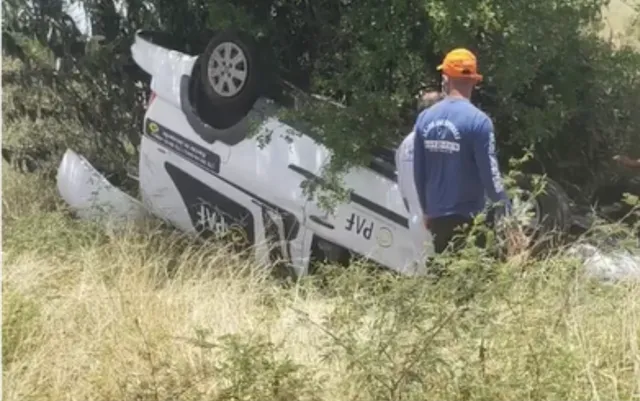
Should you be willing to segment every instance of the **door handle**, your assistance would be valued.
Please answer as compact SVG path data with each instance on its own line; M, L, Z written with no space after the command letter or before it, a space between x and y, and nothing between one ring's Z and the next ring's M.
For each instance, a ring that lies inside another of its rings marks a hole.
M319 217L315 215L310 215L309 218L312 221L327 228L332 229L332 230L336 228L333 225Z

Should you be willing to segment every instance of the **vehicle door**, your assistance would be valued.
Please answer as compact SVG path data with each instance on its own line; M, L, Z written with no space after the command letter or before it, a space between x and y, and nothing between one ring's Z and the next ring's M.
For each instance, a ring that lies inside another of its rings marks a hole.
M261 206L244 190L218 175L221 165L217 156L212 151L208 156L208 168L186 159L171 148L155 142L147 136L143 136L141 143L141 157L139 167L139 179L142 201L153 214L188 233L198 234L204 237L220 238L225 237L231 239L244 250L250 249L258 262L267 261L267 253L263 245L265 240Z
M411 239L408 223L408 216L395 182L374 172L368 168L355 168L345 176L345 185L353 191L348 201L339 203L331 213L326 211L320 204L318 193L310 200L306 201L304 211L306 224L316 235L343 247L355 254L369 259L398 272L412 275L416 268L415 261L417 260ZM299 166L295 170L305 178L318 179L319 174Z

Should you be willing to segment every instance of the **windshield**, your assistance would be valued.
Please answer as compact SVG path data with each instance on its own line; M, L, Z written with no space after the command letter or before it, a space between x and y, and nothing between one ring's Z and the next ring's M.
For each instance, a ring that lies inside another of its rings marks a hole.
M281 79L280 86L280 90L268 95L279 105L287 109L294 110L299 109L301 104L306 103L307 106L320 105L329 105L343 109L349 107L327 97L316 94L310 94L297 87L290 82ZM283 122L289 125L320 143L326 146L322 136L316 134L310 123L300 118L295 118L287 113L280 118ZM375 158L379 158L383 162L390 163L395 169L395 154L396 146L380 147L374 148L371 155Z

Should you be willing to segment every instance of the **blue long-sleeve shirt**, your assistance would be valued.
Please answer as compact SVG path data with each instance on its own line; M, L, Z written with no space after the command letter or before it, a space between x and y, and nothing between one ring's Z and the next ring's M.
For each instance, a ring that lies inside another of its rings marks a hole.
M454 98L447 98L425 110L418 116L415 127L414 158L414 175L417 193L424 214L431 218L450 215L474 216L485 208L485 193L494 202L503 201L506 207L510 208L509 200L505 192L496 156L493 124L490 118L466 99Z

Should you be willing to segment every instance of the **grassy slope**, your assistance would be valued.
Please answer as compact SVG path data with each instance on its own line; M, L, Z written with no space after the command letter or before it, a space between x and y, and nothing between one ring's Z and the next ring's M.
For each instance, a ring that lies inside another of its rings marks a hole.
M640 393L640 289L636 286L600 287L572 274L569 261L549 260L544 266L555 273L545 279L542 265L531 265L523 276L521 263L494 267L503 274L463 315L450 301L452 292L445 282L440 291L424 282L369 275L358 270L325 278L332 291L308 281L293 288L283 287L248 264L213 246L199 247L148 228L110 234L68 218L57 205L54 190L34 177L20 175L5 168L3 172L3 400L99 400L232 399L232 395L265 400L306 399L349 400L394 399L423 399L425 392L437 399L628 399ZM445 316L454 317L442 322L436 334L432 326ZM287 355L302 367L290 366L285 359ZM238 338L220 338L228 334L239 334ZM416 381L396 380L416 376ZM323 359L328 352L336 358Z

